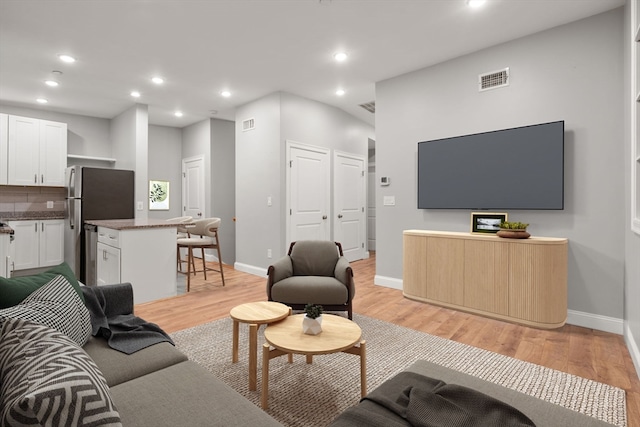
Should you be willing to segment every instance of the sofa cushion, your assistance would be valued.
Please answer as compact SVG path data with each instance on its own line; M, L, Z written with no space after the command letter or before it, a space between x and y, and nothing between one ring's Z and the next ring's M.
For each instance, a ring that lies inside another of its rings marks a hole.
M131 354L126 354L110 348L106 340L99 337L91 337L83 348L101 370L109 386L112 387L130 380L187 360L187 356L178 350L171 344L167 342L159 343L143 349Z
M608 423L550 402L545 401L485 380L424 360L418 360L405 370L439 379L445 382L472 388L500 400L505 403L516 408L533 421L537 427L548 426L579 427L612 427Z
M0 323L4 318L23 319L42 324L67 335L80 346L85 345L91 334L91 321L89 312L83 302L65 277L58 275L28 296L17 305L0 310Z
M310 276L293 276L275 283L271 289L271 298L275 301L292 304L304 304L308 303L319 304L332 304L347 303L349 297L347 287L338 280L332 277Z
M112 402L109 389L98 368L87 354L65 335L46 326L21 319L6 319L0 326L0 395L2 412L0 414L1 426L45 425L50 426L122 426L119 415Z
M58 275L28 296L17 305L0 310L0 321L5 318L20 319L28 320L48 326L68 336L80 346L84 345L91 335L91 323L89 311L66 278L62 275Z
M0 309L14 306L22 301L33 292L49 282L57 275L62 275L69 281L84 303L84 297L80 289L80 286L72 270L65 262L42 273L28 276L9 278L4 278L0 277Z
M113 399L118 408L124 426L171 426L210 427L248 426L273 427L282 426L277 421L205 369L192 361L186 361L138 378L111 388Z

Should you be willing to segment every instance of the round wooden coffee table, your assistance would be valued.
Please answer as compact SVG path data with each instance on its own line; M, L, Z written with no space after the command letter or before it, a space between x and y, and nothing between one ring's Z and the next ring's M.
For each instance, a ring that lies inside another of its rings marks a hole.
M257 386L257 332L260 325L279 321L290 315L291 311L290 307L277 302L262 301L242 304L231 309L230 316L233 320L232 363L238 363L239 329L239 323L245 323L249 324L249 390L256 390Z
M261 404L263 409L268 409L269 360L285 354L289 355L289 362L292 362L292 354L302 354L306 356L307 363L312 363L312 356L342 352L360 356L361 396L366 396L366 342L361 339L361 329L357 324L345 318L335 315L326 314L322 316L322 332L317 335L307 335L302 332L302 321L305 315L299 314L290 316L279 322L270 324L265 330L264 335L267 342L263 346L262 383Z

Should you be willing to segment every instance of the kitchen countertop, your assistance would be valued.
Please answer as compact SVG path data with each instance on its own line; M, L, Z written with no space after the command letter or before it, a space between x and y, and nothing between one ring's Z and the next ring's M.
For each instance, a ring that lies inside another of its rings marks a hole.
M151 228L164 228L177 227L178 225L185 226L189 226L190 223L174 222L158 219L116 219L112 220L86 220L85 223L90 225L94 225L117 230L123 230Z
M30 220L62 219L64 219L64 212L60 211L27 211L23 212L0 212L0 221L3 222L9 221Z

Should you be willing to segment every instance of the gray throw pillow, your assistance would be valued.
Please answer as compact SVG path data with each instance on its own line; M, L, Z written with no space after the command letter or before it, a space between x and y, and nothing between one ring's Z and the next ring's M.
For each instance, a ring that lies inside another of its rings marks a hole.
M32 293L16 306L0 310L0 324L6 319L22 319L45 325L66 335L80 346L84 345L90 337L92 329L89 311L68 280L63 275L57 275L48 283Z
M59 427L68 426L122 427L120 417L110 395L110 391L102 374L91 358L67 336L46 326L21 319L5 319L0 328L0 426L18 426L33 425Z

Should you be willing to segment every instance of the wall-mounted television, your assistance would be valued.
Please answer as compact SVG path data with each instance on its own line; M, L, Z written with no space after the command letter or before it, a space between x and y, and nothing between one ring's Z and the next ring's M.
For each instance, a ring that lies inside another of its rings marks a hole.
M445 209L500 210L515 209L538 210L564 210L564 121L546 123L428 141L418 142L418 209Z

